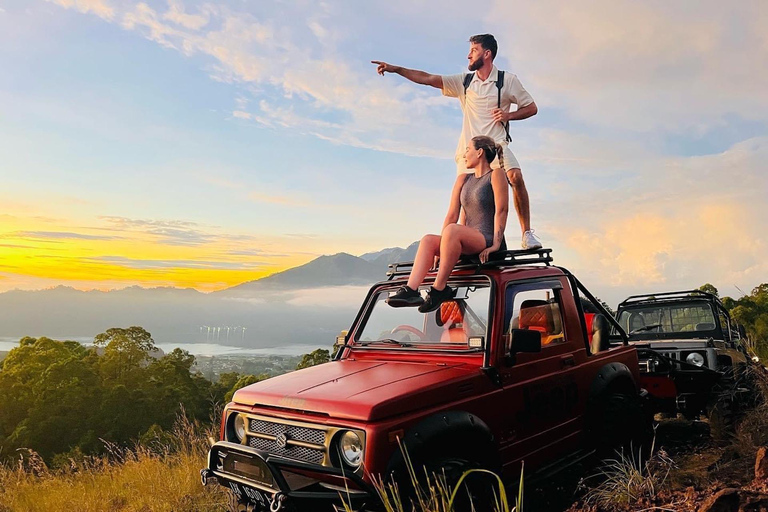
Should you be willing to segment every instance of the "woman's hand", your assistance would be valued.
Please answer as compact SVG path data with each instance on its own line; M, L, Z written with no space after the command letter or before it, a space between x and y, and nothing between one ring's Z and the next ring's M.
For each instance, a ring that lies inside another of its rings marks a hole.
M500 247L500 246L495 244L491 246L482 251L479 255L480 262L484 264L488 261L489 254L498 251Z
M433 271L437 269L439 260L439 255L436 255L434 258L433 264L430 270Z

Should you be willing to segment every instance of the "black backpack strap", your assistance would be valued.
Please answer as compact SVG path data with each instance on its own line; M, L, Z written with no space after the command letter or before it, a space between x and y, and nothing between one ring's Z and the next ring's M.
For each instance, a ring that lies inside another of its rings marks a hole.
M496 84L498 93L498 99L497 104L498 108L501 108L501 92L504 84L504 80L505 72L501 70L499 70ZM511 142L511 138L509 132L509 121L503 124L506 134L506 142ZM465 89L466 92L466 86Z
M465 95L468 88L471 82L474 77L474 73L469 73L465 75L464 74L463 85Z

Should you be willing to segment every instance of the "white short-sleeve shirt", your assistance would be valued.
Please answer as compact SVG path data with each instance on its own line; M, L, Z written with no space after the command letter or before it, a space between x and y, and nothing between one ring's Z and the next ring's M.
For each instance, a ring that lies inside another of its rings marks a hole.
M506 134L503 124L493 121L491 113L498 105L498 91L496 85L498 70L494 65L491 72L485 81L480 80L476 72L465 93L463 84L466 74L448 75L442 76L443 86L442 95L459 98L463 114L463 125L456 151L457 162L463 161L463 155L470 140L475 136L484 135L491 137L498 143L504 145L507 151ZM517 76L509 72L505 72L504 82L501 93L501 103L500 108L505 112L509 111L511 104L516 104L519 109L533 103L533 98L523 87Z

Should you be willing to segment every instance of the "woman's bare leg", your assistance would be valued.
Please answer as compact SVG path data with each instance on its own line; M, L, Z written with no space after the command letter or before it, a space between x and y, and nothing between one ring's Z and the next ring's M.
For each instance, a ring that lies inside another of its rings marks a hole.
M440 260L440 264L437 277L433 286L436 290L441 290L445 288L448 279L456 263L462 254L478 254L486 248L486 241L484 236L477 230L463 225L455 224L449 224L443 231L440 240L439 252Z
M439 254L441 242L441 236L437 235L428 234L421 239L410 275L408 281L407 286L414 290L418 290L418 288L434 263L434 258Z

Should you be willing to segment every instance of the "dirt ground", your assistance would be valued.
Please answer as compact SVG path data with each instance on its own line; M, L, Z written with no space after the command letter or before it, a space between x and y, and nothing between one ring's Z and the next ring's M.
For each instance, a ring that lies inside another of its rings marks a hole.
M590 497L590 490L607 479L601 474L607 464L593 459L566 469L546 482L534 482L526 486L524 512L566 512L661 511L690 511L709 510L709 502L719 492L730 490L736 508L720 508L718 504L710 510L768 510L767 481L755 481L755 444L742 438L750 433L738 432L724 442L715 442L710 435L710 428L707 421L692 421L680 419L659 419L656 429L655 447L663 455L663 467L656 467L654 490L626 504L619 503L609 506L596 504Z

